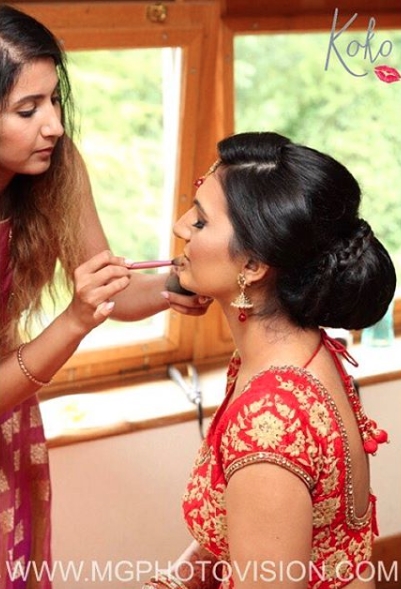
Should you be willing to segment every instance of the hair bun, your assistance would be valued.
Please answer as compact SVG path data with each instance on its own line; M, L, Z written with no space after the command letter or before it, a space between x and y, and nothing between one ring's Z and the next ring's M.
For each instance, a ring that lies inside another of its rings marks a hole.
M348 253L348 259L353 262L359 260L368 248L372 242L374 238L374 234L372 229L368 222L361 218L353 234L349 239L348 252L346 249L345 253Z
M368 222L363 219L360 219L359 225L357 227L356 233L356 237L358 237L362 239L362 241L368 245L374 236L373 230L372 229Z
M374 235L370 225L364 219L360 219L359 222L350 233L345 236L338 238L329 251L324 252L321 256L319 267L320 273L330 272L334 270L340 271L344 270L351 264L358 262L373 241Z

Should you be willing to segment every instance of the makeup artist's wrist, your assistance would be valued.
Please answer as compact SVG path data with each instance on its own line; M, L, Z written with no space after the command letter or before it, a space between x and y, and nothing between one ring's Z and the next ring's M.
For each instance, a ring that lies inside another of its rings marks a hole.
M66 339L79 342L87 335L91 332L94 327L96 327L96 323L83 320L73 309L73 303L70 303L67 307L56 319L57 323L62 324L62 329Z

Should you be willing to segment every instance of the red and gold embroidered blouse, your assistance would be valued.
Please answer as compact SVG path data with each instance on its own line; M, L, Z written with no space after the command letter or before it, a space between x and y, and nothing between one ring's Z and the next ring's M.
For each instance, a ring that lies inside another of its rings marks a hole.
M363 517L357 517L354 511L349 447L344 426L335 404L322 384L304 368L285 367L269 369L255 376L241 395L228 406L240 364L240 359L234 355L229 365L226 397L214 418L197 457L183 500L184 515L191 533L202 546L223 561L230 563L226 518L225 491L231 476L238 470L251 464L263 462L278 464L300 478L309 489L313 507L313 536L308 589L338 589L348 584L356 573L360 574L371 555L373 534L377 533L375 519L375 497L371 494L368 509ZM354 406L359 401L350 378L340 369L343 381ZM327 343L331 341L323 331L322 342L335 356L335 350ZM232 587L232 578L227 573L227 586Z

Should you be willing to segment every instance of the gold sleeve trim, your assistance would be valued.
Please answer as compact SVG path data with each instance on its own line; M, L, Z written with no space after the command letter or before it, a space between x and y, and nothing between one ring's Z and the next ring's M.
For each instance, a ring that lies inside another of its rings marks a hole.
M311 492L315 484L314 479L303 469L300 466L296 465L288 459L282 456L269 452L257 452L234 460L225 470L225 474L227 483L235 472L249 465L264 462L272 463L285 468L300 478Z

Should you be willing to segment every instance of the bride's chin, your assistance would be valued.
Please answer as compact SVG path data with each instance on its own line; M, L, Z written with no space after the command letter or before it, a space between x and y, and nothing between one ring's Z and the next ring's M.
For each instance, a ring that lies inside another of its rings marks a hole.
M179 277L176 273L171 273L168 277L166 281L166 289L171 292L174 292L178 294L191 295L195 294L194 292L186 287L180 282Z

